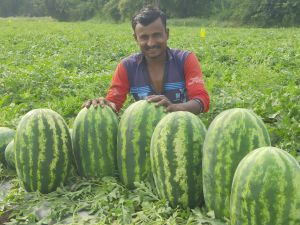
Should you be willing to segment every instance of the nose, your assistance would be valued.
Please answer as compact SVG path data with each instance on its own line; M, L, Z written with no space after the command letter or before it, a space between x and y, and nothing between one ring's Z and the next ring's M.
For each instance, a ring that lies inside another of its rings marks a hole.
M150 36L147 42L147 45L150 47L155 46L156 43L155 38L154 38Z

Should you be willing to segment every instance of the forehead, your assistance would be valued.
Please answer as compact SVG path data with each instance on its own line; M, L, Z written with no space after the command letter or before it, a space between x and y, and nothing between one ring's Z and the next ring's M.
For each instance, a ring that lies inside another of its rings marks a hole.
M165 30L165 28L162 22L161 18L157 18L156 20L149 24L145 26L138 22L135 28L135 33L138 34L144 34L158 32L164 32Z

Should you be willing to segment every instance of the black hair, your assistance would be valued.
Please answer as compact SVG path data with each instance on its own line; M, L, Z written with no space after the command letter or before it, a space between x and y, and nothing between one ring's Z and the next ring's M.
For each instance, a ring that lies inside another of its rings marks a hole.
M166 28L166 17L165 13L160 10L160 9L156 7L151 5L148 5L144 7L133 16L131 22L133 30L135 30L136 25L139 23L143 25L144 26L146 26L155 21L156 19L161 18L161 20L165 28Z

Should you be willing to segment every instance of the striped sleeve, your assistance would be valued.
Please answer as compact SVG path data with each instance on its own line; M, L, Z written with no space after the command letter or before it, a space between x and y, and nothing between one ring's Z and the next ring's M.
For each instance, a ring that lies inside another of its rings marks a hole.
M112 80L112 82L107 94L106 99L114 103L116 106L117 111L119 111L122 107L124 102L125 102L127 95L129 91L129 83L126 69L122 62L120 63L119 63L114 73Z
M187 91L189 100L196 99L200 100L202 102L204 110L202 111L206 112L209 110L210 98L204 84L203 76L199 61L194 53L190 53L187 57L185 62L184 65L184 71L186 86Z

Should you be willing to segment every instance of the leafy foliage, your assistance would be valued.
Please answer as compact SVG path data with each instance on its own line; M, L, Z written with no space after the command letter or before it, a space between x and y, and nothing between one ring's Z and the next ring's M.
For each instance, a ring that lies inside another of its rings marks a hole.
M38 20L0 19L0 112L0 126L7 126L15 129L21 117L31 109L44 107L51 108L61 114L71 128L82 103L88 99L105 95L113 73L119 61L123 58L139 50L133 39L130 24L98 24L89 22L79 23L58 23L51 20ZM169 47L187 49L196 53L201 63L205 81L211 97L211 107L209 113L199 115L207 127L215 116L226 109L240 107L251 109L264 120L271 135L272 145L288 151L295 156L300 153L300 116L300 80L299 76L300 58L300 29L241 29L210 27L206 28L206 40L200 40L198 27L170 26ZM146 184L141 184L137 190L127 191L115 178L106 178L102 180L88 180L71 177L67 186L47 195L36 193L27 193L21 188L12 171L0 167L0 213L0 223L11 218L11 224L46 224L68 222L75 224L105 222L112 224L132 223L141 224L225 224L215 220L213 215L202 209L189 210L171 209L165 201L157 199L155 191ZM133 100L129 97L123 109Z
M1 0L0 5L0 16L4 17L15 16L17 15L22 16L45 16L47 15L47 11L46 7L45 2L44 0L21 0L23 1L17 0Z
M232 8L231 13L232 11L233 16L227 16L235 19L239 19L245 24L254 24L258 26L266 27L271 26L290 26L300 24L300 17L299 13L300 7L300 2L296 0L267 0L259 1L261 0L241 1L233 0L231 3Z
M224 225L226 224L214 219L213 215L207 213L204 209L184 210L177 208L173 209L168 206L168 202L158 199L157 195L149 184L141 183L136 183L137 189L129 191L121 185L115 178L109 177L105 177L100 180L92 179L82 179L77 177L73 177L69 179L69 184L64 187L58 188L57 191L44 195L37 192L27 193L19 186L18 180L14 179L0 183L0 187L10 187L10 192L2 194L4 196L0 204L0 221L6 219L8 225L19 224L82 224L86 223L93 224L201 224Z
M45 4L48 10L49 15L61 21L70 21L85 20L89 19L94 16L96 11L103 5L103 1L99 0L90 0L86 1L78 0L44 0L44 4Z
M231 21L237 21L234 23L265 27L276 26L299 26L300 22L300 2L297 0L246 0L242 1L236 0L186 0L184 1L174 0L86 0L2 0L0 3L0 16L4 17L15 16L50 16L60 21L70 21L87 20L94 17L104 20L113 20L118 22L130 19L134 14L138 10L143 6L149 4L157 5L164 10L169 18L184 18L193 17L210 19L217 18L220 22L224 20Z

